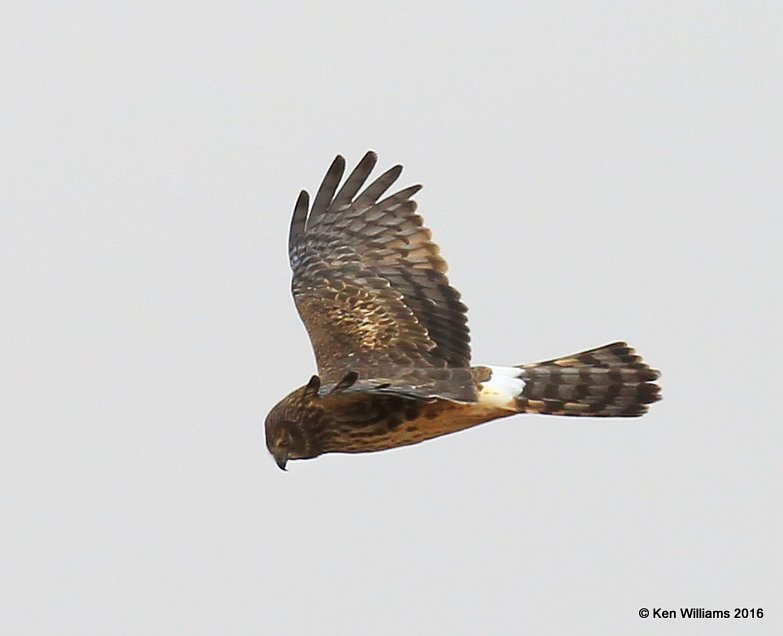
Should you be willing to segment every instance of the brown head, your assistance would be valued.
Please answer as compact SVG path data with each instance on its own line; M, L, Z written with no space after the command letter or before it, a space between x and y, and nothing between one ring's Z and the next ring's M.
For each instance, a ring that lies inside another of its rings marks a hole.
M323 428L324 411L319 403L318 390L320 383L318 376L313 376L308 384L295 390L278 403L269 413L265 422L266 445L279 467L284 470L288 459L306 459L316 457L322 453L319 433Z

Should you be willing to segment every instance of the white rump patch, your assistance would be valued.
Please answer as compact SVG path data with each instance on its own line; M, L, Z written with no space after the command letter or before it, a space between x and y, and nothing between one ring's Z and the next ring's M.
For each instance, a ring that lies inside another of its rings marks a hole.
M526 382L520 378L524 369L513 367L482 365L490 369L492 373L489 379L481 384L481 390L479 394L479 402L491 406L498 407L513 406L514 399L522 394Z

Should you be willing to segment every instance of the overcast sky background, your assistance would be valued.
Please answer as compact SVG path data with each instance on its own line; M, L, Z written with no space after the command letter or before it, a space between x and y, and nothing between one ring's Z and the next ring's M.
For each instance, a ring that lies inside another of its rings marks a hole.
M4 634L349 634L782 633L781 484L781 200L783 196L783 7L777 2L402 3L330 2L10 2L0 15L0 303L0 489L0 630ZM299 189L314 191L336 152L353 166L368 148L380 153L379 170L404 163L400 187L421 181L420 209L450 263L450 277L469 306L476 363L527 363L625 338L662 372L663 401L641 420L605 420L520 416L409 448L361 456L326 456L279 471L263 446L263 418L275 403L314 372L313 354L288 292L287 225ZM640 607L764 608L766 616L751 623L640 619Z

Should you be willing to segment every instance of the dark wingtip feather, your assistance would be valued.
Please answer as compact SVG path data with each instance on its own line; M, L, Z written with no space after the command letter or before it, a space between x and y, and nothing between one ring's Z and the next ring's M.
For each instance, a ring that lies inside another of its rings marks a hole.
M366 152L358 164L352 171L335 197L332 204L336 209L349 204L365 182L376 165L378 157L375 152L370 150Z
M309 202L309 195L306 190L302 190L299 195L296 202L290 225L288 246L289 250L289 257L293 254L295 246L304 233L306 225Z
M310 214L308 224L317 222L320 217L327 210L333 199L338 185L343 175L345 168L345 160L341 155L337 155L331 164L316 194Z
M403 189L384 199L378 202L378 206L382 208L389 207L395 204L409 199L424 187L420 183Z
M361 206L374 204L378 199L399 177L403 169L402 165L397 164L382 174L363 191L356 200L357 204Z

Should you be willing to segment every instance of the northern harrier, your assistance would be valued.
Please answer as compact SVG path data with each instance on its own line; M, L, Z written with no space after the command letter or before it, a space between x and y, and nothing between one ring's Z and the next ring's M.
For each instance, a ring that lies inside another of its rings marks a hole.
M362 189L377 161L375 153L368 152L338 189L345 169L345 160L338 155L329 168L310 208L308 192L301 191L293 212L288 243L294 301L312 342L319 373L276 405L266 418L266 444L281 469L289 459L307 459L331 452L357 453L377 451L416 443L518 413L612 417L640 417L659 396L658 375L624 341L560 358L515 366L471 366L466 307L446 277L447 266L411 198L422 186L414 185L381 199L403 170L397 164Z

